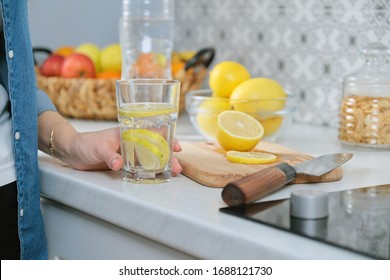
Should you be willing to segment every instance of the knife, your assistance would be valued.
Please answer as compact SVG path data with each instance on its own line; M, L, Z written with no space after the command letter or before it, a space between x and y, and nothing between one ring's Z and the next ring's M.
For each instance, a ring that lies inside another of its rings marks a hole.
M313 159L302 162L293 166L283 162L279 164L251 174L243 177L227 184L222 191L222 198L227 205L233 206L251 203L281 188L288 183L294 180L298 174L303 174L311 176L320 176L333 170L352 158L352 154L348 153L338 153L336 154L331 154L323 155Z

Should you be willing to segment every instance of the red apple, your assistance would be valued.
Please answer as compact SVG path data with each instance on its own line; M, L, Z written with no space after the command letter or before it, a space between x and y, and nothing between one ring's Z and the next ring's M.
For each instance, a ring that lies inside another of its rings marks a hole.
M53 54L49 56L49 57L45 59L40 68L40 73L44 76L61 76L61 71L62 65L64 61L64 57L60 55L56 54Z
M87 56L83 54L79 53L74 53L65 58L65 59L62 66L61 72L61 76L67 78L94 78L96 74L96 70L93 61Z

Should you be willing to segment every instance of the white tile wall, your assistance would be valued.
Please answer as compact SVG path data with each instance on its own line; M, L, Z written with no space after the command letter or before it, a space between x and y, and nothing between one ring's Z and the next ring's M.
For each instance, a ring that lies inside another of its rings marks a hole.
M301 96L301 103L295 117L296 121L315 124L336 126L338 121L338 108L341 96L341 85L342 77L362 66L363 61L358 52L360 48L370 42L382 42L390 47L390 0L221 0L176 0L176 17L177 23L175 48L179 50L196 49L207 46L213 46L218 50L214 63L224 60L233 60L243 63L250 71L253 76L266 76L279 81L286 89L299 92Z

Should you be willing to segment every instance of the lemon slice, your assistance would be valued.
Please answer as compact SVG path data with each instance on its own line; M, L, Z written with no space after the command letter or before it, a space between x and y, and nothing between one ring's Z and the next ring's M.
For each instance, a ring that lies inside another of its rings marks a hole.
M216 136L217 140L221 147L227 151L233 150L242 152L251 150L259 143L262 138L264 134L264 129L262 125L253 117L245 113L238 111L229 110L221 112L218 116L217 131Z
M124 144L125 151L127 160L133 167L136 167L136 157L142 166L145 170L160 170L164 168L167 164L170 158L170 151L168 143L164 137L157 132L155 132L145 129L132 129L126 131L122 133L122 140Z
M178 110L177 106L175 106L169 103L159 103L145 102L143 103L139 103L127 104L123 106L118 110L118 114L121 116L126 117L151 117L159 115L167 115L178 112Z
M235 163L254 164L263 164L270 163L274 162L277 158L275 155L267 153L259 152L246 152L232 151L228 151L226 154L226 158L230 161Z

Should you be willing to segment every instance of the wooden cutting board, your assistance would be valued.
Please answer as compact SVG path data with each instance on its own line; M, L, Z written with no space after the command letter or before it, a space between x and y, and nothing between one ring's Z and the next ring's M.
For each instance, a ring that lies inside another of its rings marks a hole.
M182 174L205 186L221 188L230 182L241 177L266 168L284 162L293 165L312 158L311 156L299 152L277 144L268 142L261 141L259 145L256 147L255 151L269 152L277 156L277 160L269 164L242 164L229 162L225 156L225 151L216 144L207 142L181 142L182 151L175 154L183 169ZM341 179L343 174L341 166L321 176L311 176L299 174L292 183L300 183L323 182L336 181Z

